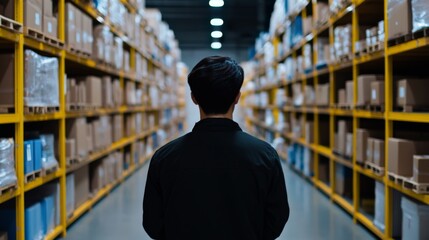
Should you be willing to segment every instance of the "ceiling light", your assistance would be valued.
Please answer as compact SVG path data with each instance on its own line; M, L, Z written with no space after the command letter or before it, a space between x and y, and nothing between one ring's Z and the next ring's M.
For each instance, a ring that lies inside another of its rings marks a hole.
M224 34L220 31L212 31L211 33L211 37L214 38L221 38L223 35Z
M213 18L212 20L211 18L210 24L213 26L222 26L224 22L223 21L221 18Z
M210 0L209 3L210 6L213 7L222 7L224 5L224 1L222 0Z
M223 45L219 42L212 42L211 44L211 48L214 49L220 49L222 46Z

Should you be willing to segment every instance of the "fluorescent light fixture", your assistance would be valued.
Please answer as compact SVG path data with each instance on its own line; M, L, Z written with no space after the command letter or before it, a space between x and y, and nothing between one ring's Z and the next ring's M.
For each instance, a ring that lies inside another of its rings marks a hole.
M214 38L221 38L223 35L224 34L220 31L212 31L211 33L211 37Z
M213 26L222 26L224 22L223 21L221 18L213 18L212 20L211 18L210 24Z
M222 46L223 45L219 42L212 42L211 44L211 48L214 49L220 49Z
M210 0L209 3L210 6L213 7L222 7L224 5L224 1L222 0Z

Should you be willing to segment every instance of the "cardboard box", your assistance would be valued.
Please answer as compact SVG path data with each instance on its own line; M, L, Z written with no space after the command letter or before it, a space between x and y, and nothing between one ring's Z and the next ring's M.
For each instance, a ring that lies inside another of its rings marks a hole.
M375 162L373 161L374 153L374 141L375 139L370 137L370 138L367 139L367 144L366 157L366 161L371 163Z
M367 146L369 134L368 130L364 129L357 129L356 134L357 139L356 142L356 161L362 163L364 163L367 158L366 157Z
M353 81L347 81L346 84L346 104L349 106L353 106L353 100L354 92L353 94L354 86Z
M346 90L344 89L339 89L338 92L338 103L341 107L342 106L346 105Z
M113 127L113 141L116 142L123 138L123 115L115 115L114 114L112 123Z
M69 159L74 159L76 156L76 143L75 139L66 139L66 158Z
M338 121L338 140L339 138L338 147L339 147L338 151L339 153L344 155L346 152L346 143L347 133L351 131L351 122L343 120L339 120L341 121Z
M75 184L74 173L70 173L72 174L67 175L66 180L66 190L67 188L66 195L66 206L67 216L71 216L73 214L75 207L75 192L74 194L75 188Z
M351 169L348 168L344 166L337 164L335 168L335 193L340 194L338 195L350 197L352 188L351 189L352 183L352 174Z
M83 47L83 51L91 55L92 55L93 51L92 52L93 44L93 33L92 18L91 18L87 15L83 13L82 14L82 33Z
M85 81L86 85L86 93L87 103L89 106L100 107L102 106L102 86L101 79L97 77L92 76L88 76Z
M412 25L412 17L410 0L406 0L402 1L395 1L392 5L394 6L389 6L388 17L388 39L392 39L411 33Z
M352 157L353 153L353 134L351 133L347 133L346 138L346 145L345 156L350 157Z
M84 165L84 166L80 168L74 172L75 178L74 176L75 186L75 208L77 208L87 201L89 198L90 191L89 180L89 167L88 165Z
M398 81L397 98L397 104L400 106L406 106L425 107L429 106L429 99L427 95L427 87L429 83L429 79L403 79Z
M382 106L385 104L385 96L384 85L384 81L373 81L375 82L371 82L371 105Z
M378 80L383 80L385 76L377 75L360 75L358 78L358 91L357 106L362 106L370 104L371 100L371 83Z
M35 5L32 1L28 0L25 0L24 7L24 25L27 27L40 32L42 31L42 12L41 5Z
M52 0L43 0L43 15L49 17L53 17L53 4Z
M374 139L373 142L373 163L378 166L384 168L385 166L385 144L384 140L376 139Z
M413 158L413 181L417 182L418 183L429 183L429 155L414 155Z
M0 54L0 68L0 106L14 107L15 96L14 93L15 93L14 86L15 78L15 74L14 76L15 71L14 67L15 65L14 60L15 62L14 54Z
M403 139L394 138L390 138L388 142L388 172L396 174L405 177L413 177L413 155L429 154L429 142L415 141Z
M305 139L307 143L313 143L314 141L314 123L312 122L306 122L305 125Z
M110 77L103 77L102 80L102 84L103 92L102 90L103 107L113 107L113 97L112 86L112 82Z
M87 144L86 140L87 132L86 119L84 118L76 118L69 123L68 130L67 138L70 138L75 139L75 143L76 148L75 152L78 157L84 157L88 154L88 150L91 149Z
M76 49L81 50L83 50L83 36L82 38L83 32L83 23L82 25L83 20L83 16L84 14L77 8L74 9L75 19L75 30L76 28L75 37L75 45Z
M75 17L76 19L75 13L76 9L72 3L68 2L66 2L65 15L66 13L66 25L65 23L66 30L65 28L66 42L70 48L71 47L75 48L76 46L76 39L75 41L76 35L76 24Z
M33 143L33 155L34 171L38 171L42 169L42 143L40 139L36 139L32 141Z
M34 172L34 166L33 153L34 145L32 140L27 140L29 141L24 141L24 174L28 174Z
M89 123L88 123L86 127L86 138L85 136L87 146L90 152L92 151L93 152L95 151L94 140L93 124Z
M43 32L50 37L57 39L58 38L57 31L57 20L55 17L43 16Z
M11 0L7 0L5 1L0 1L0 15L2 15L8 18L13 20L15 19L14 8L14 2L16 1Z

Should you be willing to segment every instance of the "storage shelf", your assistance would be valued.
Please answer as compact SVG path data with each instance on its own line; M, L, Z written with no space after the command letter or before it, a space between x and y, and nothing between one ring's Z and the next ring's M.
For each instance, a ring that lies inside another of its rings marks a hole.
M52 55L58 57L60 57L62 53L63 49L56 47L53 46L43 42L41 42L37 40L27 36L25 36L24 41L24 46L46 54Z
M332 195L332 199L350 214L353 214L354 210L354 208L352 204L341 196L335 193Z
M389 120L396 121L414 122L418 122L429 123L429 113L414 113L394 112L389 112L388 117Z
M10 200L16 197L21 194L21 192L19 188L16 189L8 192L7 192L2 195L0 195L0 204Z
M362 168L361 166L357 165L355 165L354 168L357 172L366 176L373 179L378 181L384 183L384 175L382 176L375 175L373 172L368 169Z
M15 114L0 114L0 124L7 124L18 123L20 120L19 115Z
M428 47L429 45L429 37L425 37L421 38L413 40L400 44L393 46L388 48L387 53L387 55L391 55L390 56L399 54L404 53L409 51L418 49L424 47Z
M385 55L385 51L383 50L373 53L369 54L362 55L364 56L356 57L354 59L354 63L358 65L378 60L380 60L384 59Z
M31 190L41 186L51 181L59 178L62 174L62 169L58 169L58 170L48 175L37 178L30 182L24 185L24 191L27 192Z
M51 232L45 236L45 240L54 240L62 233L64 229L62 225L58 225L60 226L55 227L55 229Z
M373 223L373 221L369 219L363 214L359 212L356 212L355 215L357 220L369 229L376 235L380 238L382 239L386 238L384 236L384 233L377 228Z
M419 194L407 189L405 189L401 186L394 183L389 180L388 179L387 184L388 186L410 197L420 201L426 204L429 204L429 195Z
M381 112L361 111L363 110L354 110L353 112L353 116L360 118L378 119L384 119L385 117L385 113Z
M8 29L0 27L0 39L6 40L11 42L18 43L19 41L19 37L21 33L18 33Z
M347 167L351 169L353 169L353 164L351 160L347 160L342 157L338 156L334 154L332 154L332 159L336 162Z
M45 121L58 120L64 117L64 115L60 112L54 112L56 113L40 114L28 114L24 115L24 121L27 122L41 121Z

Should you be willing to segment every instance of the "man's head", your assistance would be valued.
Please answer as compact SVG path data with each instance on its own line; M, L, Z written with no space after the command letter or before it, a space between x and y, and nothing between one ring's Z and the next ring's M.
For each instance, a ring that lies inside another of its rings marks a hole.
M188 77L188 84L189 84L194 102L200 106L205 115L214 115L225 114L237 103L240 96L240 89L243 83L244 77L244 73L242 68L235 61L228 57L212 56L203 59L194 67Z

